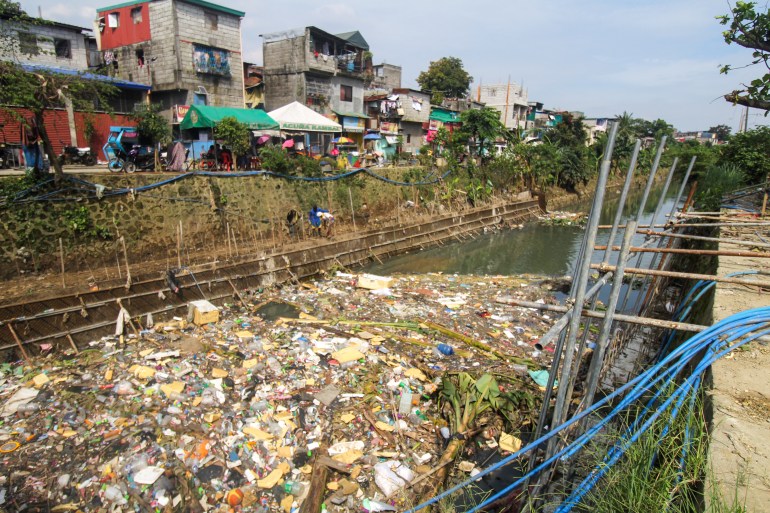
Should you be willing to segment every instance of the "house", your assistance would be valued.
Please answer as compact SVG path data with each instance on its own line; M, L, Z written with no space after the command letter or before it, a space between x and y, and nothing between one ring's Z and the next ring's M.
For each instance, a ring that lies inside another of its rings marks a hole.
M583 124L588 135L586 144L590 146L596 141L600 134L606 133L610 125L616 118L603 117L605 118L583 118Z
M390 64L383 63L373 66L372 75L373 75L371 87L375 89L384 89L389 91L395 89L401 88L402 67Z
M90 29L51 21L24 23L0 18L0 28L3 38L10 43L3 46L3 53L0 57L4 60L12 60L21 64L36 64L76 70L85 70L89 68L88 57L88 47L87 40Z
M146 84L152 87L152 103L160 105L163 112L171 119L178 106L188 106L192 104L240 108L244 108L244 82L242 58L241 20L246 13L203 0L131 0L124 3L97 9L96 33L103 56L113 75L122 79Z
M28 22L13 21L7 18L0 18L0 31L5 42L0 53L0 59L16 62L26 71L32 73L55 73L61 75L77 75L82 79L108 82L120 89L118 94L112 98L108 109L103 105L94 105L95 112L87 113L75 111L70 101L62 100L60 107L51 109L44 114L44 123L54 150L58 155L64 145L100 147L105 143L111 124L128 122L127 114L133 113L136 104L145 104L150 87L146 85L92 73L101 64L97 54L93 51L95 46L94 38L89 29L48 20L32 19ZM0 125L4 142L12 146L21 142L19 118L29 118L32 112L20 105L9 109L16 112L15 117L7 112L0 113ZM111 110L113 114L107 114L104 110Z
M718 137L716 133L704 131L697 131L693 132L676 132L673 137L677 142L695 141L701 144L718 144Z
M521 86L512 81L504 84L479 85L477 89L477 101L483 103L488 107L494 108L500 112L501 120L507 129L511 130L524 129L526 125L526 117L529 110L528 97L528 92Z
M265 101L267 109L271 111L296 101L341 124L344 135L351 138L361 146L367 117L364 111L364 91L366 83L371 79L371 57L368 44L360 33L356 31L334 35L312 26L263 35L263 46Z

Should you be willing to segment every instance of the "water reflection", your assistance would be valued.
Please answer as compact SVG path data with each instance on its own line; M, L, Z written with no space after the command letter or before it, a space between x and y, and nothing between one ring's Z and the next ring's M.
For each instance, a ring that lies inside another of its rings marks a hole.
M368 266L366 271L378 274L443 272L471 275L510 275L521 274L558 275L572 274L580 249L584 229L564 226L548 226L532 223L519 230L510 230L482 235L464 242L455 242L422 251L406 254L389 259L383 263ZM624 212L624 220L635 219L640 205L643 187L632 188ZM620 187L616 187L612 199L605 201L602 211L601 224L609 224L613 222L618 203ZM662 191L662 184L651 192L642 217L642 224L649 224ZM663 223L671 209L679 184L673 183L669 190L657 223ZM585 211L590 210L590 197L564 210ZM606 245L609 235L609 230L600 230L596 244ZM596 251L592 260L597 263L603 260L604 251ZM653 254L644 254L641 266L649 265ZM641 245L644 241L643 234L634 237L634 245ZM614 244L619 245L622 239L622 230L620 230ZM617 251L610 258L610 264L615 264L617 257ZM638 257L632 257L631 265L636 266Z

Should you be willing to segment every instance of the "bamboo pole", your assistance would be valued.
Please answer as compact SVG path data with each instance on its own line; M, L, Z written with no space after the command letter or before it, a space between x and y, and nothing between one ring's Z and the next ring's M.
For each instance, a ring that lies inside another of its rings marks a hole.
M633 274L657 276L661 276L675 278L690 279L710 281L760 287L765 288L770 288L770 282L746 280L738 278L731 278L712 275L666 271L659 271L640 268L625 268L625 274ZM611 265L591 264L591 268L599 270L602 272L615 271L617 267Z
M66 337L76 354L77 355L80 353L70 334L68 332L66 336Z
M715 256L753 257L760 258L770 258L770 253L762 252L740 251L718 250L695 250L687 249L665 248L632 247L631 251L637 253L655 253L678 254L692 255ZM595 245L594 250L606 250L608 246L602 245ZM620 251L620 246L612 246L612 251Z
M614 314L613 319L617 321L625 322L647 326L693 332L700 332L710 327L707 326L648 318L622 314ZM551 305L526 301L522 301L511 298L497 298L495 302L502 304L562 313L566 313L570 308L560 305ZM605 313L583 309L580 313L581 317L586 317L598 319L605 319Z
M179 226L176 227L177 243L177 258L178 268L181 268L181 232L180 234L181 226L181 220Z
M770 243L756 242L752 241L724 238L689 235L665 232L660 232L649 230L637 230L637 233L653 237L664 237L677 238L687 240L694 240L712 242L717 242L729 244L740 245L751 247L770 248Z
M726 222L724 223L677 223L678 226L689 227L741 227L764 226L770 226L770 222L757 222L735 223ZM654 225L641 225L637 228L667 228L669 224L656 224ZM611 229L613 225L600 225L599 229ZM617 228L625 228L627 225L622 225Z

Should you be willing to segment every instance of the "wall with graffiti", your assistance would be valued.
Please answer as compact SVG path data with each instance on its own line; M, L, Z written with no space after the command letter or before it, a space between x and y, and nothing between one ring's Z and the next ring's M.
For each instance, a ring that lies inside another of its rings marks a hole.
M230 61L230 56L228 51L199 45L194 45L194 65L196 72L224 76L231 76Z

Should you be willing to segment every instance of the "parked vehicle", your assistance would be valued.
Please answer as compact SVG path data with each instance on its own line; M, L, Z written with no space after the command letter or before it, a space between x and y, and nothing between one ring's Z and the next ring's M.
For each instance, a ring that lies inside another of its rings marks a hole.
M152 150L139 145L134 145L130 151L125 162L125 169L127 173L132 173L138 170L143 171L155 171L155 156Z
M58 157L61 165L66 165L79 164L89 166L93 166L98 162L95 154L90 147L77 147L64 145L62 152Z

